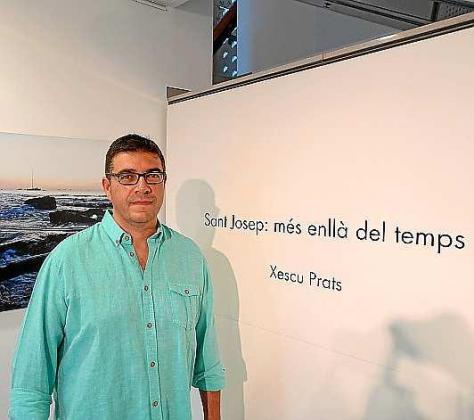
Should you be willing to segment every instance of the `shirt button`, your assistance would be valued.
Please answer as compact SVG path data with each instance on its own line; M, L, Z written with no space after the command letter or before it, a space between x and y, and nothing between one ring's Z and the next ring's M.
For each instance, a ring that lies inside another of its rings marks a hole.
M125 239L127 241L131 240L130 239L130 237L129 236L125 236L124 240Z
M150 364L151 369L152 368L155 367L155 363L153 360Z
M158 401L153 401L152 405L154 406L152 407L157 407L158 405Z
M184 290L185 294L189 294L189 290L187 289Z
M145 291L148 291L149 288L148 285L145 285L144 288Z
M132 252L130 252L130 256L133 257L134 257L135 254Z
M152 328L153 324L150 322L149 323L148 322L146 326L148 327L146 328Z

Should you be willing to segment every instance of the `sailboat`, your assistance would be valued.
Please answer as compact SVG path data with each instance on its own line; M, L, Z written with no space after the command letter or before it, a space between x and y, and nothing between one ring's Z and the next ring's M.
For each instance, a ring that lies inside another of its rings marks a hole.
M34 186L34 174L32 169L31 172L31 186L30 188L26 188L25 190L30 191L42 191L42 189Z

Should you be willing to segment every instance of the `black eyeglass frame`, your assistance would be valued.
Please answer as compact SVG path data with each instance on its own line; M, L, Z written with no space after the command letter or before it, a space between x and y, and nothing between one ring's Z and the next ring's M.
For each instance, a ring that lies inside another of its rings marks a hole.
M151 171L149 172L140 173L136 172L131 172L109 173L105 173L106 177L115 177L121 185L130 186L137 185L141 177L143 177L145 181L148 185L157 185L161 184L165 182L167 178L166 172L158 171ZM120 179L124 175L136 175L137 177L136 182L132 183L122 183ZM163 176L160 182L152 182L150 183L147 179L147 175L159 175Z

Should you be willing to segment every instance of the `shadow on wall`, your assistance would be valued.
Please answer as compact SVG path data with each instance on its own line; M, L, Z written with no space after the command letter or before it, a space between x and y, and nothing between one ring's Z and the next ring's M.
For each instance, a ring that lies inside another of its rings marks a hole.
M364 420L474 420L474 334L468 324L459 316L445 314L430 319L419 321L396 321L391 324L392 347L385 363L379 382L370 394Z
M242 356L239 326L239 296L235 276L230 263L226 256L212 246L215 233L214 228L204 226L201 219L197 220L190 214L201 216L207 211L217 216L218 212L215 202L215 194L210 185L201 180L188 180L179 188L176 201L176 218L178 226L181 232L195 240L201 248L208 262L213 281L215 300L216 327L219 338L219 348L226 371L226 388L222 395L222 418L230 420L243 420L245 416L244 411L244 401L243 384L247 378L246 366Z

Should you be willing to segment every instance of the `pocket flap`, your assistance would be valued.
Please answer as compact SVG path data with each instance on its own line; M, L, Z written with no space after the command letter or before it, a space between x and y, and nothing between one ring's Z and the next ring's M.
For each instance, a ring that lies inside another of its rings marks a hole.
M187 297L200 295L200 291L198 287L196 285L174 284L170 284L170 290L180 295Z

